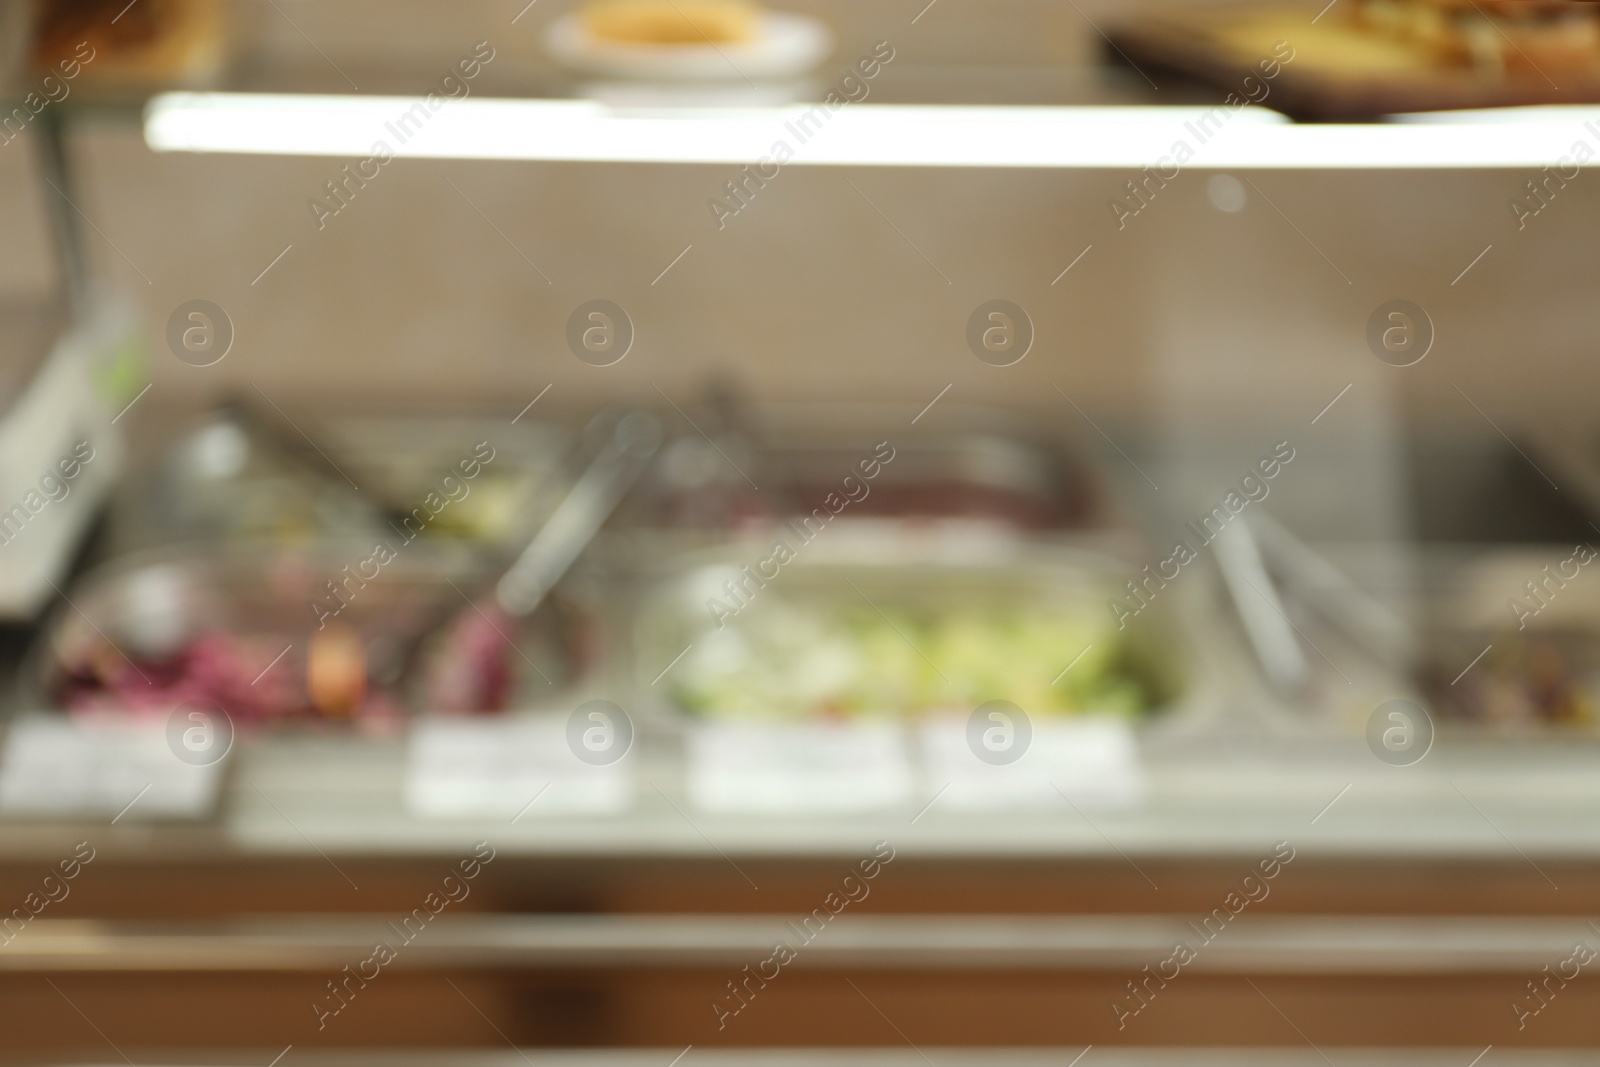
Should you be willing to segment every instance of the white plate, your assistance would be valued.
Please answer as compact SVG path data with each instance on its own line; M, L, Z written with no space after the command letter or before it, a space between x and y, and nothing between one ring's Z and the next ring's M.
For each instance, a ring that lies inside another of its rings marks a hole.
M570 13L554 21L546 31L545 45L555 59L573 68L610 77L670 81L716 81L794 77L811 71L831 53L834 43L830 30L817 19L794 14L770 12L760 15L757 34L750 42L712 44L650 44L623 42L596 37L588 31L577 13Z

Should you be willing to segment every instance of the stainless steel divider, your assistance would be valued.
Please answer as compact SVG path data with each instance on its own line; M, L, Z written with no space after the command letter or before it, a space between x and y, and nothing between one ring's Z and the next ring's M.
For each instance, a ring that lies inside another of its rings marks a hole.
M1053 916L836 916L824 924L821 912L809 917L664 915L448 915L413 918L373 916L258 917L214 922L39 920L0 932L0 973L81 971L138 972L287 972L340 967L370 958L381 943L394 953L386 967L507 969L738 968L768 959L780 943L796 954L789 966L807 968L1077 971L1137 971L1172 959L1180 943L1193 955L1181 970L1219 974L1342 974L1535 973L1568 957L1577 942L1595 934L1584 918L1235 916L1228 923L1161 915Z

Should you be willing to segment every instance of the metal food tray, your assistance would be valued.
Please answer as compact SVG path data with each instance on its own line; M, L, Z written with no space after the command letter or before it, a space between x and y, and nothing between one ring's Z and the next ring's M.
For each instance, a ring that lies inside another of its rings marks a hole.
M264 678L293 686L306 677L308 645L320 622L312 604L333 605L326 583L346 579L345 566L371 557L373 543L351 540L293 548L265 544L164 548L125 557L89 573L73 591L72 600L48 620L19 677L21 707L57 707L74 668L103 657L129 663L157 661L201 635L231 635L259 653ZM466 598L494 573L486 559L461 545L410 543L391 538L399 549L362 587L346 586L346 606L330 619L358 633L365 649L371 688L387 695L401 714L428 710L400 659L415 634L449 617L453 604L470 611ZM515 707L555 698L588 679L600 659L609 626L589 575L576 568L561 592L508 636L517 642L516 663L532 667L519 673Z
M920 424L909 424L905 413L878 405L798 405L764 405L738 417L703 411L692 416L701 433L683 433L666 448L634 514L636 524L707 528L736 532L751 525L810 515L827 505L829 494L857 494L840 514L849 520L867 518L912 521L964 520L1034 531L1084 530L1120 524L1103 481L1054 427L1002 412L942 404ZM863 463L874 473L863 478Z
M1052 604L1080 605L1090 620L1103 617L1103 629L1125 641L1118 655L1124 666L1154 698L1150 709L1136 718L1145 724L1198 722L1220 706L1215 673L1180 619L1207 590L1175 590L1118 635L1106 601L1121 592L1133 569L1097 553L1041 542L975 543L969 539L906 536L904 531L879 528L798 547L793 558L761 585L751 577L772 554L772 541L748 540L688 554L660 568L644 589L634 628L638 688L654 697L656 710L670 721L684 722L697 717L682 701L683 681L673 681L683 658L722 629L746 625L760 613L795 606L873 613L931 612L953 605L988 608L1009 604L1045 608ZM1062 648L1044 676L1014 690L1047 688L1062 681L1084 647ZM706 601L719 597L729 605L729 582L748 591L746 606L729 616L712 612ZM668 662L676 664L660 678L651 676ZM1009 699L1006 692L993 692L983 699ZM752 718L762 718L763 709L752 708ZM934 710L920 707L907 717Z
M1431 552L1423 558L1424 617L1413 677L1443 730L1466 734L1484 733L1499 736L1600 737L1600 574L1600 556L1584 564L1573 558L1578 545L1551 544ZM1513 610L1512 603L1523 604L1523 612Z

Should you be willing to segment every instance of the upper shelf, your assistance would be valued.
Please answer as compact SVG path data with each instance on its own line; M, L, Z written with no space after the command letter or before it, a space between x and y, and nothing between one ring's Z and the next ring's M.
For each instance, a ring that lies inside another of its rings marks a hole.
M1403 121L1298 124L1272 108L1292 104L1289 82L1317 71L1317 35L1293 9L1294 43L1278 48L1249 39L1240 55L1270 55L1261 71L1247 63L1238 79L1215 72L1210 84L1180 74L1182 51L1166 37L1158 41L1174 59L1160 67L1125 34L1113 33L1134 55L1098 36L1086 19L1023 0L995 0L999 7L979 13L931 8L888 24L847 7L818 12L838 33L833 55L808 75L787 80L728 78L708 83L609 80L568 71L547 54L542 27L563 5L525 9L499 30L475 17L428 28L425 14L383 23L385 37L364 48L340 15L295 11L292 26L273 7L239 2L230 57L201 90L107 92L83 82L59 105L64 110L106 107L143 119L147 142L157 151L313 155L382 162L392 158L715 164L741 168L738 181L763 180L785 165L1127 169L1167 181L1182 168L1529 168L1578 166L1600 152L1600 108L1574 106L1418 115ZM488 55L464 77L461 56ZM892 55L865 68L851 56ZM425 30L441 40L424 48ZM460 44L481 32L479 45Z

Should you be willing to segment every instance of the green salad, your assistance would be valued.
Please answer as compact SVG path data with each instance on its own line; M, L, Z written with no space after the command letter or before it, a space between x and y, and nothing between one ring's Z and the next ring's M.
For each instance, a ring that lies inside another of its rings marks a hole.
M721 628L699 635L672 675L676 699L691 713L710 718L812 719L820 717L904 716L950 709L969 710L988 700L1010 700L1032 715L1109 714L1136 718L1170 699L1166 675L1170 669L1115 626L1103 610L1081 602L1067 609L1046 604L964 604L938 608L796 603L770 596Z

